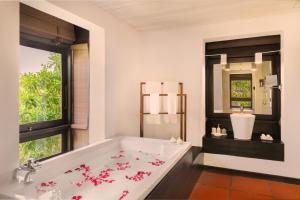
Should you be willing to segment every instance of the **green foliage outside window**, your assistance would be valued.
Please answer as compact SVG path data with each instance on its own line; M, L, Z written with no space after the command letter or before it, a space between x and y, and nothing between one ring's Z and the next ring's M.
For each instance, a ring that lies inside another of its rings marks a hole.
M61 142L62 138L61 134L57 135L56 135L49 137L26 142L19 144L19 157L20 163L24 163L30 158L40 159L42 158L49 157L49 156L61 153L62 149L61 148Z
M230 93L231 97L231 107L238 107L242 106L246 108L252 108L252 88L251 79L244 79L238 78L240 79L235 79L231 80L231 89Z
M251 102L252 101L232 101L231 104L232 106L237 107L243 106L243 107L247 108L251 108L252 107Z
M231 83L231 97L234 98L251 98L251 80L232 80Z
M53 120L61 119L62 115L61 106L62 99L62 95L61 66L61 55L56 53L50 53L49 59L48 63L41 65L41 70L37 72L29 72L21 74L20 79L20 103L19 108L20 112L19 119L20 124Z
M40 71L36 72L28 72L20 74L19 115L19 122L21 125L29 123L56 120L62 118L62 69L61 54L55 53L49 53L48 62L41 65ZM26 142L19 145L19 158L21 163L24 163L29 157L34 158L44 158L61 152L61 135L55 135L55 136Z

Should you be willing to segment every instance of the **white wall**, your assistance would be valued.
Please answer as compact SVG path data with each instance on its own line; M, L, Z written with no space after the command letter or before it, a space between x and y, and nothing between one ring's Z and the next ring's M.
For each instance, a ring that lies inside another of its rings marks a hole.
M220 155L209 154L205 154L205 164L231 168L300 178L300 160L298 159L300 138L298 125L299 121L298 113L300 113L300 93L299 89L300 85L300 61L299 57L300 47L300 23L299 25L300 14L289 14L280 16L268 17L257 19L231 21L227 23L214 24L205 26L198 26L159 31L145 32L142 36L143 49L142 64L143 78L150 79L168 80L171 79L183 81L188 98L188 111L187 138L194 145L202 145L201 139L205 132L205 115L204 66L204 45L205 41L212 41L257 36L261 36L271 34L282 34L282 81L283 85L282 96L282 116L281 125L282 139L285 144L285 162L279 162Z
M118 20L87 2L54 1L53 3L61 8L74 13L73 20L78 21L81 17L105 29L105 59L102 55L104 50L100 47L98 53L91 55L91 59L99 60L91 63L91 67L99 66L92 72L91 89L95 95L92 102L95 115L91 117L95 135L92 141L107 137L117 134L132 135L139 136L139 83L144 80L171 81L180 81L184 83L185 91L188 95L187 139L194 145L202 145L201 139L204 134L205 126L204 61L204 41L209 41L229 39L278 33L282 33L282 81L283 85L282 98L282 139L285 144L285 162L278 162L236 157L209 154L204 156L206 164L251 171L255 171L299 178L300 161L297 157L299 152L300 135L297 127L300 98L299 86L300 62L298 55L300 51L300 26L299 22L300 14L295 14L259 19L245 20L205 26L199 26L141 33L136 32L126 24ZM1 63L0 110L6 115L0 115L1 138L6 138L0 141L0 175L17 166L18 129L17 96L18 86L17 82L18 74L18 4L14 2L0 2ZM95 33L90 36L101 46L103 35ZM105 110L106 133L102 131L104 118L102 114ZM104 70L101 66L105 62L105 77L101 74ZM97 47L90 47L97 51Z
M18 83L19 47L19 6L17 2L0 2L0 42L1 46L0 51L0 122L0 164L0 174L2 174L11 171L17 166L18 160L18 143L19 139L18 130Z
M86 19L104 28L105 30L105 45L106 74L105 72L106 86L106 133L108 137L118 134L135 135L139 129L139 83L140 79L139 77L141 67L139 63L140 46L139 33L131 28L130 26L108 14L89 2L77 1L71 3L67 1L53 1L53 3Z

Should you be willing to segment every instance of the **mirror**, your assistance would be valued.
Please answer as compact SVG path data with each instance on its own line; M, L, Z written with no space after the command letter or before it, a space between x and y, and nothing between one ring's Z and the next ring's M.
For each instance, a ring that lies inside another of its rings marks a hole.
M213 75L214 113L231 113L240 110L240 105L244 106L246 112L250 112L254 114L272 115L272 89L269 82L268 83L265 81L272 81L274 86L274 81L277 82L277 76L272 76L272 61L265 61L260 64L255 64L252 62L230 63L228 65L214 64L213 67Z

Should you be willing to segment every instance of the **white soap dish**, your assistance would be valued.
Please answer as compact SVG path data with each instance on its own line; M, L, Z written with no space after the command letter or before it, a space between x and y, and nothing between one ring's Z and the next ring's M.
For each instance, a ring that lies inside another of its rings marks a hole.
M261 134L260 139L266 141L273 141L274 140L272 136L268 134Z
M214 132L216 133L212 132L211 134L216 137L226 136L228 134L222 133Z

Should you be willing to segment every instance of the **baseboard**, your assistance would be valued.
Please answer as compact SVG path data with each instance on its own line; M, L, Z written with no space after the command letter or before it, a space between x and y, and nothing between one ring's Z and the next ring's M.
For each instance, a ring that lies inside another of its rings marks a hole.
M243 176L248 177L256 178L261 179L265 179L269 180L276 181L293 184L297 184L300 185L300 179L288 177L281 176L268 174L253 172L239 170L226 168L212 166L204 165L203 165L198 166L202 169L209 171L216 172L225 173L231 175Z

